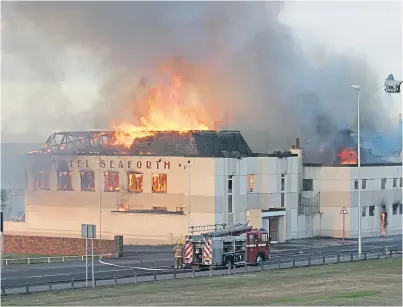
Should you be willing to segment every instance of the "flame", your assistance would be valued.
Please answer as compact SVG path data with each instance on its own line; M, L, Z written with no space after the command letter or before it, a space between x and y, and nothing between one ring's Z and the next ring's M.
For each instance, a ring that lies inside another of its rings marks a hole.
M141 79L141 87L145 88L145 92L144 97L136 100L134 104L136 111L141 110L145 110L143 116L140 116L140 125L135 125L124 123L112 126L115 131L115 145L122 145L129 149L135 139L141 138L153 135L157 132L166 131L176 131L182 133L188 132L190 130L209 130L208 120L202 120L202 117L207 118L198 102L198 98L196 90L188 86L184 86L182 78L177 74L171 73L165 68L163 68L163 75L168 78L163 78L166 83L162 82L156 86L151 88L147 88L147 82Z
M356 151L352 148L342 148L341 152L338 155L340 162L340 164L357 164L358 162L358 156Z

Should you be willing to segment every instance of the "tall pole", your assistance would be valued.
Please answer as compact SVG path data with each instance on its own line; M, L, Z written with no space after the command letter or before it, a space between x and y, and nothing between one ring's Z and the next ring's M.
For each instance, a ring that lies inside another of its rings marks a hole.
M358 85L352 85L351 87L356 90L357 90L357 132L358 136L357 147L358 147L357 152L357 164L358 196L358 255L360 259L361 257L362 250L361 237L361 214L362 216L361 209L361 180L360 176L361 158L360 137L360 86Z
M94 240L92 237L92 286L95 287L94 269Z
M98 166L98 172L99 180L98 178L99 193L98 197L99 215L99 236L100 240L102 239L102 235L101 231L102 227L101 225L102 219L102 213L101 209L102 201L101 199L102 195L102 189L101 185L102 181L101 170L101 157L99 157Z
M1 260L1 265L0 263L1 270L3 269L4 255L4 220L3 211L1 211L1 243L1 247L0 245L1 251L1 256L0 254Z
M85 238L86 246L86 253L85 251L86 259L86 288L88 285L88 237Z
M190 164L187 165L188 175L188 207L187 205L188 209L188 226L190 230L191 224L191 220L190 216L191 212L190 207L191 203L190 198Z

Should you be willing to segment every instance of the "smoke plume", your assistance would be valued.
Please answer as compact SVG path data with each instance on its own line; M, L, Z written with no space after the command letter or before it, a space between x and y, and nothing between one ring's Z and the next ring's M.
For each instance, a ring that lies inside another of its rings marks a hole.
M3 136L22 135L30 139L44 138L54 130L105 129L112 123L124 120L137 123L141 106L133 105L139 80L152 79L156 70L163 65L168 65L182 76L185 81L196 88L201 101L212 122L228 119L228 128L241 130L253 149L259 151L277 148L287 149L296 137L315 136L323 137L352 125L355 120L356 108L350 84L359 84L363 87L374 89L379 87L378 78L373 74L365 61L353 56L326 54L316 63L301 50L288 27L277 20L282 8L281 2L72 2L3 2L2 30L3 76L4 87L2 97L3 108L2 129ZM389 121L376 96L364 93L362 98L366 103L362 107L362 127L369 131L384 128ZM93 87L93 96L83 97L84 88ZM76 87L74 92L65 90L66 81Z

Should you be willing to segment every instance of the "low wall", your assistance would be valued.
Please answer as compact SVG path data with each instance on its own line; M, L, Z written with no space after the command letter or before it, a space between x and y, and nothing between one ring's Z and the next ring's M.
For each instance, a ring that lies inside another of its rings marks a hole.
M10 235L5 234L4 249L5 254L36 255L63 256L85 255L85 239L79 238L56 237L36 236ZM120 242L117 236L114 240L94 239L94 254L98 255L103 254L111 254L115 255L119 249ZM91 254L91 241L89 238L88 243L88 250Z

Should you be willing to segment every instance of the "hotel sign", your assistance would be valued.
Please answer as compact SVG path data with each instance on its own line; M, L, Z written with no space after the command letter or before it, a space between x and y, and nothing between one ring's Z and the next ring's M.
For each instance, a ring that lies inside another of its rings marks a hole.
M113 160L69 160L65 161L71 168L75 167L80 168L85 168L98 167L98 162L100 168L105 169L125 169L146 170L170 170L170 161L152 160L128 160L124 161L120 160L119 161ZM57 168L58 164L62 161L60 160L57 161L54 157L51 161L52 168ZM95 161L96 165L93 165Z

